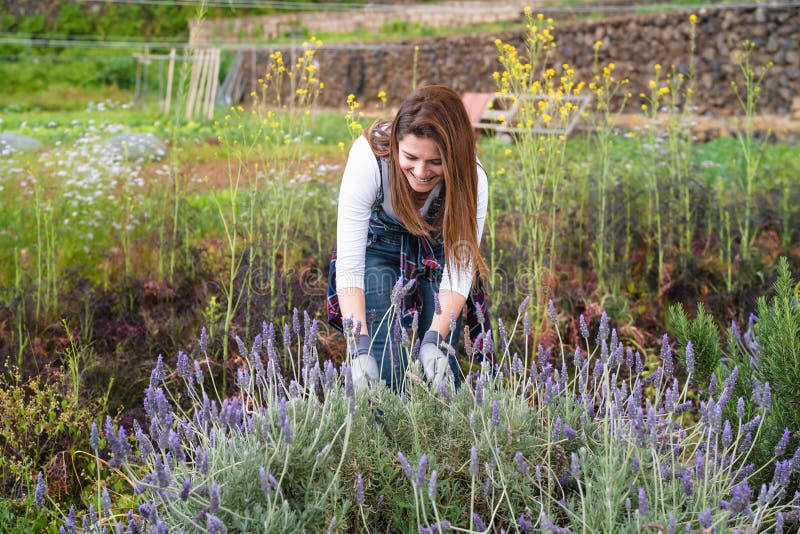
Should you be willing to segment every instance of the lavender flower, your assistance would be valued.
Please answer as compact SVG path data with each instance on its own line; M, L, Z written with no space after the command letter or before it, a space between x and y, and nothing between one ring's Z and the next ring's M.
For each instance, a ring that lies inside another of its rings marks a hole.
M478 476L479 472L479 464L477 448L473 446L470 452L470 464L469 471L470 475L474 477Z
M227 533L227 528L222 520L215 515L211 513L206 513L207 527L207 534L223 534Z
M526 460L525 460L523 455L521 451L517 451L514 456L514 460L516 464L518 473L527 474L530 472L530 467Z
M571 474L574 479L579 479L581 474L581 468L579 459L577 453L573 452L571 454L570 470Z
M662 345L660 355L663 365L664 372L667 377L672 377L674 370L673 364L672 353L667 334L664 334L662 338Z
M730 421L726 419L724 425L722 436L722 443L725 448L729 448L732 442L732 431Z
M548 301L548 312L549 318L551 322L554 326L558 324L557 315L555 307L553 302L551 298Z
M488 528L486 524L477 513L473 513L472 518L476 531L485 532Z
M496 427L500 425L499 411L498 404L496 400L492 400L492 407L491 424Z
M518 315L520 315L524 312L527 307L531 297L528 294L523 300L518 307Z
M743 398L739 397L737 400L737 405L736 412L737 418L741 420L745 417L745 403Z
M649 509L648 502L646 492L644 488L640 486L638 493L638 511L639 515L644 516L648 515Z
M533 532L534 528L533 523L526 518L524 514L521 514L518 519L518 525L521 530L526 533Z
M190 368L188 355L181 351L179 351L177 357L177 372L179 377L185 380L191 380L191 368Z
M694 372L695 362L695 357L693 345L691 341L688 341L685 350L685 362L688 374L692 374Z
M634 456L632 460L632 473L635 474L639 472L640 470L640 461L638 457L639 456Z
M423 453L419 461L415 478L413 482L417 488L423 488L427 477L427 464L428 462L427 455Z
M785 428L781 438L774 448L774 454L776 457L780 457L784 455L787 446L791 435L789 429Z
M345 376L345 393L349 400L349 410L351 414L355 412L356 401L355 392L355 388L352 375L352 371L350 366L346 366L344 374Z
M111 519L112 515L112 502L107 488L105 486L101 494L101 499L103 510L104 517Z
M449 531L451 530L451 523L447 520L443 520L432 524L427 527L420 526L419 530L421 534L437 534Z
M750 515L751 513L750 506L753 492L746 481L743 481L732 488L730 502L722 501L723 507L729 511L732 515Z
M531 324L529 314L526 310L523 315L523 333L525 337L526 337L530 336L531 332Z
M435 501L437 497L438 485L438 474L436 470L432 470L429 481L428 486L428 495L431 501Z
M196 360L195 359L193 363L194 369L194 373L195 381L199 384L203 385L203 373L201 367L200 362Z
M635 351L635 372L637 375L641 375L644 371L644 365L640 355L639 351Z
M403 470L408 479L413 483L415 482L415 475L413 469L402 452L398 451L397 455Z
M163 364L163 356L159 353L156 364L155 368L151 371L150 382L150 388L155 388L158 384L164 380L165 374Z
M483 382L479 376L475 382L475 392L474 390L475 397L475 401L478 406L483 406Z
M98 428L96 422L92 422L90 434L90 438L89 442L91 447L95 452L97 454L100 444L100 438Z
M184 480L181 486L179 493L179 498L184 502L188 501L191 491L192 484L191 479L188 475Z
M278 483L276 479L271 474L267 474L266 470L262 467L260 467L259 470L260 485L263 493L268 496L274 491L278 489Z
M579 326L580 334L583 338L588 340L590 334L588 326L585 318L582 314L579 317Z
M449 405L452 401L452 397L446 386L445 382L440 382L438 388L441 396L445 403Z
M204 325L201 329L200 341L199 343L200 349L203 353L207 353L208 349L208 341L207 330Z
M34 495L34 502L37 507L42 508L45 506L45 498L48 493L48 489L47 485L44 480L43 473L40 471L37 476L37 482Z
M689 470L687 469L682 472L681 479L683 487L684 493L688 496L692 496L694 489L694 483Z
M600 321L598 332L596 339L596 344L599 345L608 338L610 332L609 327L608 316L604 310L601 316Z
M356 500L359 505L363 505L365 501L364 490L364 486L363 479L361 474L358 474L356 482Z
M699 514L698 520L701 527L708 529L712 528L714 522L712 514L710 508L706 508L704 512Z

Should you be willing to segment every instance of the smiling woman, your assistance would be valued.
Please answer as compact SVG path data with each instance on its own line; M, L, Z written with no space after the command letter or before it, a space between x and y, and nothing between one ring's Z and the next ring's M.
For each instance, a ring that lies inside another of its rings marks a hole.
M403 103L393 121L374 124L352 146L342 181L338 206L337 248L331 263L328 297L329 321L341 330L347 319L355 324L351 366L355 387L367 387L381 380L400 391L407 363L402 347L402 328L423 332L418 353L427 380L435 386L460 385L461 373L454 356L447 351L458 346L462 311L466 305L471 341L488 337L489 325L481 276L486 270L479 248L488 202L488 179L477 159L470 120L458 94L446 87L433 85L416 90Z

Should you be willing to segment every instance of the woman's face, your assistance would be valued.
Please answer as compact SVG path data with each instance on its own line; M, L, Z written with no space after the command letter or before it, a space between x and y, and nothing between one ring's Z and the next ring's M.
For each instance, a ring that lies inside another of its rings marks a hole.
M412 134L408 134L399 139L398 145L399 153L399 165L409 184L414 191L420 193L426 193L431 191L435 185L441 181L443 170L442 160L438 147L434 141L430 139L416 136Z

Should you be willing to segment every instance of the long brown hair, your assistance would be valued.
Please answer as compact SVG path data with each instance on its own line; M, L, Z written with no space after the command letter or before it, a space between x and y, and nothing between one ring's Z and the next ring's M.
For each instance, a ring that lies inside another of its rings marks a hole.
M386 122L373 125L365 134L377 157L389 157L391 200L397 216L411 234L430 237L432 233L441 231L444 242L445 266L453 265L465 270L472 259L473 282L487 269L481 256L476 233L478 182L476 153L471 123L466 110L458 94L450 88L438 84L419 88L405 99L388 129ZM407 134L432 140L438 147L442 159L444 198L444 210L433 227L421 216L410 185L404 178L399 163L399 140Z

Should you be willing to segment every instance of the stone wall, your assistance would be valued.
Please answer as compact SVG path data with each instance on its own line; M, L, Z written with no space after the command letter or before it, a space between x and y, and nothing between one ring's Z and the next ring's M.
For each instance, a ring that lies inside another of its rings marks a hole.
M484 23L492 23L520 19L524 8L531 0L507 0L503 2L458 1L433 4L408 4L388 5L384 2L377 5L366 4L363 8L332 11L301 12L284 14L246 17L231 19L205 20L200 26L190 21L190 41L195 44L224 43L259 40L268 40L299 32L313 35L320 33L344 33L357 31L361 29L378 32L386 25L397 23L418 23L430 27L454 27Z
M491 74L499 68L494 40L498 38L522 48L523 31L508 31L503 33L439 37L413 41L388 42L383 44L323 47L317 54L320 79L326 84L318 104L328 107L343 107L347 94L354 93L367 108L376 103L375 95L382 90L389 94L389 106L396 105L412 89L414 49L417 45L417 84L438 83L450 85L459 92L490 92L496 90ZM730 86L731 81L741 82L741 73L735 58L747 38L756 44L750 62L757 74L769 61L774 64L764 79L759 107L762 112L784 114L789 112L794 98L800 95L800 44L796 37L800 22L800 7L772 7L765 5L757 8L731 9L704 8L697 11L696 92L695 103L699 112L727 115L740 113L740 106ZM667 14L620 16L597 21L556 24L557 53L552 62L555 67L567 63L575 68L578 80L590 79L596 41L603 41L599 59L601 63L615 62L617 77L630 79L626 90L633 95L628 104L630 110L637 110L641 103L638 94L647 91L648 81L654 77L654 65L659 62L667 70L673 64L681 73L689 70L689 12L675 12ZM256 64L259 72L263 72L268 62L268 52L260 52L255 62L245 61L245 65ZM293 49L286 49L285 53L291 55Z

